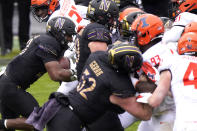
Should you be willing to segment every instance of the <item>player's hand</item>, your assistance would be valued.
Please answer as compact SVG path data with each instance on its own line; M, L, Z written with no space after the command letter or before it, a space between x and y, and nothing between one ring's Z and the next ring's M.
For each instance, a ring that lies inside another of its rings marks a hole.
M71 58L69 58L70 64L70 70L72 73L71 79L72 81L77 79L77 75L76 64L75 59Z
M136 96L136 101L140 103L148 103L148 101L149 97L153 94L149 93L137 93Z

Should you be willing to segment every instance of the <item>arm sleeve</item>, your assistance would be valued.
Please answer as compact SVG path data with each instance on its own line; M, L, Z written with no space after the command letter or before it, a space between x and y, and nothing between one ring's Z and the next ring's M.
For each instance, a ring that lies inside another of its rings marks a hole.
M59 59L60 53L60 48L58 43L56 43L58 42L52 39L46 39L49 41L44 40L40 41L40 44L38 44L38 49L36 51L36 55L42 59L44 63L52 61L57 61L58 57Z
M158 70L161 74L161 72L166 70L170 70L174 62L175 60L176 62L175 56L171 55L167 55L169 56L166 56L160 64L159 68L158 66Z
M113 83L113 88L111 89L113 93L112 94L117 96L120 97L124 98L129 97L135 94L136 92L132 83L129 76L128 77L122 76L120 76L119 79L117 79L116 83Z
M36 54L37 56L41 58L44 63L46 63L52 61L57 61L57 56L56 56L52 54L42 50L43 49L37 49Z

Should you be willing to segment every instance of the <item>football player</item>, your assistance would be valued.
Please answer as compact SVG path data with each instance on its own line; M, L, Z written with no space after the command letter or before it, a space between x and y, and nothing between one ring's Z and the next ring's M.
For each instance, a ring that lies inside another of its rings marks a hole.
M54 98L62 104L65 106L61 105L57 112L51 112L54 117L50 118L51 115L45 117L41 116L40 118L44 117L45 118L47 117L47 129L50 131L61 131L65 129L72 131L80 130L85 125L93 123L103 115L105 114L106 110L113 110L113 112L119 112L120 109L111 103L119 104L120 103L125 103L120 105L130 113L131 113L140 119L147 120L151 117L152 109L146 104L136 103L135 90L130 80L128 73L139 69L142 62L142 58L139 50L137 47L125 44L120 44L109 49L109 53L104 51L99 51L91 53L83 69L83 72L79 81L77 88L71 91L68 96L64 97L60 94L59 98L57 94ZM109 98L112 93L117 97L121 97L121 101L114 101L113 98L110 104ZM29 120L35 122L30 116ZM65 101L62 103L61 102L61 97ZM32 115L34 116L35 111ZM107 79L110 78L110 81Z
M195 113L197 108L196 79L196 68L197 62L196 53L197 53L196 49L197 39L196 41L197 33L193 32L187 32L182 35L178 42L178 52L180 56L167 57L163 59L162 65L159 68L160 74L160 78L159 83L152 96L148 99L148 103L153 107L158 107L156 106L160 105L164 98L167 94L169 89L171 90L173 95L176 107L176 114L173 131L180 131L185 130L192 131L197 130L196 119L197 121L196 113Z
M134 20L140 15L146 13L144 12L140 9L136 7L128 7L124 9L122 9L124 10L120 12L119 21L120 22L119 27L119 32L118 34L120 35L115 36L118 38L114 38L112 39L117 39L113 44L112 46L115 45L125 42L131 41L132 35L131 31L129 31L129 28ZM127 112L125 112L123 113L118 115L120 119L121 123L124 128L126 128L128 127L136 121L138 120L138 119L134 117L134 116ZM113 34L112 37L115 37Z
M78 28L78 26L83 26L90 22L86 21L88 20L83 19L82 15L83 16L86 17L87 7L82 6L78 5L75 5L75 4L74 0L38 0L31 0L31 6L33 15L36 20L40 22L44 22L48 21L49 18L52 18L58 16L67 17L71 18Z
M8 64L4 73L0 78L0 87L1 93L0 91L1 107L1 113L3 120L1 120L1 125L4 119L11 118L16 118L20 116L20 115L24 117L28 117L35 107L39 106L38 103L34 97L25 90L28 88L44 74L47 72L52 80L57 81L70 81L73 74L73 70L62 68L58 60L62 57L65 50L68 49L68 42L72 42L72 38L76 33L76 27L74 23L69 18L63 17L57 17L50 20L47 24L46 33L41 35L38 35L29 40L25 49ZM5 128L2 124L0 128Z
M108 45L112 44L111 43L111 37L110 30L113 28L115 21L116 23L119 15L119 10L115 2L110 0L91 0L89 4L87 14L87 18L92 22L86 26L82 29L81 29L76 38L75 42L76 48L75 47L76 53L76 61L77 65L76 66L77 72L77 76L78 80L81 76L82 72L87 59L91 53L98 51L107 51L108 49ZM101 131L116 130L122 131L123 129L117 114L110 111L106 112L107 113L95 122L90 125L87 125L88 130L98 131L103 130ZM103 5L107 4L107 6L106 7Z
M146 62L150 63L153 67L157 68L159 67L161 62L166 56L167 55L175 55L171 49L170 49L165 45L161 43L162 37L163 32L164 34L164 26L162 20L158 17L154 15L150 14L142 14L134 20L133 25L132 23L131 29L136 35L136 37L135 42L142 52L143 54L143 61ZM174 118L174 103L172 98L170 95L166 97L162 104L157 108L155 108L152 117L150 121L142 121L139 126L138 130L141 131L154 131L160 130L165 131L172 130ZM153 78L150 79L154 79L154 77L155 76L150 73L150 77L151 76L153 76Z
M176 42L174 43L177 48L177 43L183 32L185 26L190 23L193 22L197 22L197 1L195 0L176 0L176 1L172 3L172 9L173 15L175 19L175 20L172 27L169 31L165 32L162 41L162 43L167 44L170 42Z

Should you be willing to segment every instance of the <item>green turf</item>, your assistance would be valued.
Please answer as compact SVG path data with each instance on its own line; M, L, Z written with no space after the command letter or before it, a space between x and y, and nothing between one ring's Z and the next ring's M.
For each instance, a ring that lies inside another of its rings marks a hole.
M45 101L46 102L48 98L50 93L57 90L57 89L59 85L59 83L57 82L55 82L51 80L50 79L47 73L43 76L37 81L32 85L31 86L27 91L29 92L36 98L40 105L43 105ZM14 37L14 47L12 53L9 54L5 56L0 56L0 60L5 59L11 59L18 54L19 54L18 39L17 37ZM126 131L136 131L139 123L139 122L140 121L136 122L128 128L127 127ZM0 67L2 66L0 62Z

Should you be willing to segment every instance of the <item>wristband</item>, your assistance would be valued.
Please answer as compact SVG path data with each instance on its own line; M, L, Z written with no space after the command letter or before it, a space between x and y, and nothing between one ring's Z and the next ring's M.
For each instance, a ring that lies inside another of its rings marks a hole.
M7 119L4 120L4 125L7 130Z

